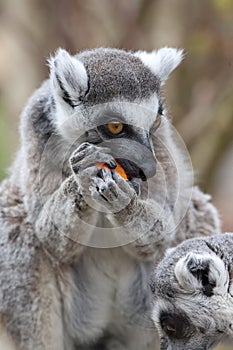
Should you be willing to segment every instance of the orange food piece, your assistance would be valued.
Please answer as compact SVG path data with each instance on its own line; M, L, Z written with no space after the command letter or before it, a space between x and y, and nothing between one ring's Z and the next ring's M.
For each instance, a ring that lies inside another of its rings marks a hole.
M115 160L114 160L117 166L114 170L115 171L120 175L123 179L128 180L128 178L125 171L121 165ZM104 168L108 169L109 170L110 170L107 164L105 163L96 163L96 165L99 169Z

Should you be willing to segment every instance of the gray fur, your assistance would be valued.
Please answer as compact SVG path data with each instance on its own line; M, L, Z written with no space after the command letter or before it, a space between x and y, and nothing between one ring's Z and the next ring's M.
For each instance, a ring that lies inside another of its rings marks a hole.
M159 90L159 79L142 63L140 59L133 55L132 53L121 50L100 48L92 51L86 51L76 56L84 65L86 67L88 76L92 77L88 91L83 102L90 104L94 104L104 103L115 98L124 98L131 102L140 99L147 98Z
M141 148L149 149L147 143L151 127L156 120L159 107L158 80L132 53L109 49L99 49L73 57L61 49L51 61L51 77L31 97L22 114L20 127L21 145L9 175L0 187L0 250L0 312L4 320L4 328L19 350L77 350L100 349L113 350L156 349L156 335L150 319L150 293L148 280L154 261L158 260L166 248L185 238L200 234L209 235L219 230L219 222L216 212L205 195L195 188L190 203L186 193L191 190L190 178L182 153L171 138L171 126L165 110L161 125L150 143L150 152L155 154L157 161L157 172L150 184L154 189L147 199L146 192L148 183L135 179L140 189L138 194L133 184L110 172L102 173L102 178L98 177L95 161L112 160L111 142L94 145L87 142L87 132L93 131L98 140L97 126L110 121L113 113L122 117L125 123L132 125L134 139L138 138L137 129L141 128ZM178 175L181 176L182 196L177 205ZM171 62L176 52L171 48L172 55L165 73L171 72ZM99 105L89 107L84 98ZM166 182L166 192L161 191L164 181ZM132 157L136 152L132 144ZM98 210L102 206L103 214ZM177 165L180 171L177 175ZM106 101L104 105L98 103Z
M206 238L195 238L184 242L169 252L157 267L153 275L151 286L155 297L154 302L153 318L155 323L160 331L161 339L161 349L174 350L206 350L216 346L218 342L233 338L233 329L232 325L233 315L233 295L232 284L233 256L232 252L233 246L233 234L228 233ZM166 330L167 325L175 324L176 330L172 332ZM178 321L179 318L183 320L183 329L180 321ZM163 314L167 315L164 319Z

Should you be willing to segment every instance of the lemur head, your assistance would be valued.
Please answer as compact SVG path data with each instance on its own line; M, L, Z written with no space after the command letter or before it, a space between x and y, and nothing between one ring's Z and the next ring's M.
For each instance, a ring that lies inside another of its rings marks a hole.
M207 240L197 238L186 241L169 252L157 267L152 279L152 289L155 297L152 317L161 335L161 350L206 350L211 348L217 344L223 337L232 337L232 331L231 327L232 319L232 298L229 292L230 286L229 272L223 260L215 254L208 244Z
M60 48L50 60L50 66L51 72L50 76L52 93L55 102L56 114L56 125L59 132L69 143L79 144L85 141L110 147L114 156L121 162L123 158L127 161L123 165L128 177L149 178L155 174L155 163L151 138L151 131L159 126L163 107L160 95L160 87L166 80L171 72L178 66L182 59L182 51L171 48L165 48L149 53L140 51L135 53L128 52L121 50L100 48L95 50L85 51L72 57L67 51ZM136 165L141 164L141 169Z

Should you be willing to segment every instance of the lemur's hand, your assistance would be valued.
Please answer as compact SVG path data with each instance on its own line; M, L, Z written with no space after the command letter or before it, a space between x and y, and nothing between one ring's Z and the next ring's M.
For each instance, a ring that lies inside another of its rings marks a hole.
M96 146L85 142L78 149L74 151L70 158L70 163L72 170L75 175L82 194L91 198L106 208L111 212L118 212L126 207L136 195L136 192L129 182L124 180L122 177L113 170L117 166L113 158L110 154L110 149ZM108 170L104 168L100 169L95 165L97 163L106 163L111 170Z

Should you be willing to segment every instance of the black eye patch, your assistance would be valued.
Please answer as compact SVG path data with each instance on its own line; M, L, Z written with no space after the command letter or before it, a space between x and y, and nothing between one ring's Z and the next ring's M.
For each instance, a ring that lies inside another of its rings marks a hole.
M161 327L164 332L171 338L177 339L190 338L193 330L189 320L186 316L182 314L177 312L177 313L172 312L170 313L167 311L162 311L159 318Z

